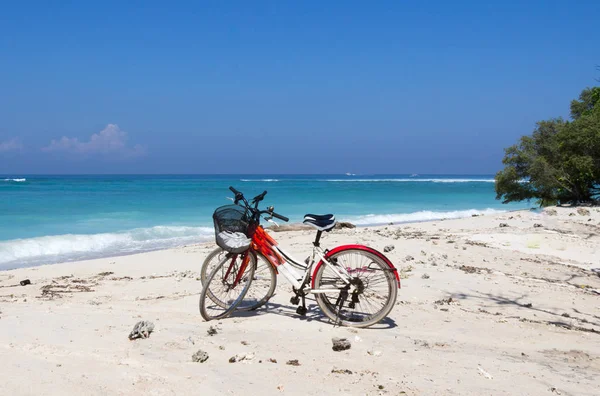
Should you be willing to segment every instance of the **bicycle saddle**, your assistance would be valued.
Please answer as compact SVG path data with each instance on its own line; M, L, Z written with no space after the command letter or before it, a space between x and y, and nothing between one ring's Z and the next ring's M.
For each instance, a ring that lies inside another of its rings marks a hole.
M334 214L321 215L309 214L305 214L303 223L310 225L314 227L320 231L330 231L335 226L336 222Z

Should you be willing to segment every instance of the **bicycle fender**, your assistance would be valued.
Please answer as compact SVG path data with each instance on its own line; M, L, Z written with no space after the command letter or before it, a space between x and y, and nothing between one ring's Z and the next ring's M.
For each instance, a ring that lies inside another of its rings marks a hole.
M335 254L341 251L346 250L360 250L368 252L380 258L388 265L390 269L394 274L397 280L398 288L401 288L401 284L398 272L396 268L392 263L385 255L378 251L374 249L367 246L361 245L343 245L335 248L329 251L325 255L326 259ZM321 265L323 265L323 261L321 259L316 266L313 272L312 277L312 283L311 287L315 289L315 276Z

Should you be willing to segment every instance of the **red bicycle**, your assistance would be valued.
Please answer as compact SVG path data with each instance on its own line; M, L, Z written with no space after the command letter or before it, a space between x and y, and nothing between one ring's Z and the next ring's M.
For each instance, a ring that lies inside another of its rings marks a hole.
M292 304L299 305L297 313L304 316L307 312L305 297L309 294L314 294L317 303L324 314L336 324L357 327L368 327L384 319L392 309L395 303L400 282L397 270L387 257L375 249L361 245L343 245L330 250L321 248L320 241L323 232L331 231L337 223L333 215L305 215L303 223L313 226L317 231L312 253L304 262L295 259L278 245L259 223L262 217L269 221L275 218L288 222L289 218L275 213L272 206L260 211L257 206L265 197L266 191L253 198L250 204L236 188L229 187L235 195L234 204L220 207L213 214L216 239L219 248L210 254L203 266L201 278L203 285L199 303L202 316L206 321L227 317L237 309L250 310L265 304L271 297L275 290L278 272L291 284L294 295L291 299ZM254 282L259 285L250 292L251 298L245 300Z

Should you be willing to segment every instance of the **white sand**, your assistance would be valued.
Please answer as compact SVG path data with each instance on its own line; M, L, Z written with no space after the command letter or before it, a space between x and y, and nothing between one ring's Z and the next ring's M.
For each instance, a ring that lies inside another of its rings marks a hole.
M600 211L592 207L590 215L579 215L575 209L559 209L556 216L519 211L500 215L386 227L336 231L326 235L322 243L328 247L349 243L362 243L380 249L392 243L396 248L388 255L404 275L397 303L388 320L372 329L333 328L311 300L307 318L300 318L289 301L291 288L280 278L277 292L267 308L211 323L204 323L197 309L200 282L196 280L203 260L213 245L200 245L136 255L0 272L0 358L2 362L1 395L105 394L109 395L260 394L507 395L599 395L600 391L600 276L590 269L600 267ZM283 247L302 258L309 254L313 232L301 231L273 234ZM157 327L148 339L129 341L127 336L138 320L151 320ZM43 285L67 285L72 292L52 299L41 295ZM331 337L349 337L353 348L342 352L331 351ZM205 363L192 363L191 357L199 348L211 355ZM228 359L237 354L254 354L253 360L229 364ZM451 297L457 302L443 306L433 302ZM210 325L218 325L218 334L210 337L206 332ZM33 285L8 287L28 277ZM352 374L332 373L332 369L348 369ZM290 359L299 359L300 366L285 365ZM107 270L115 274L98 276Z

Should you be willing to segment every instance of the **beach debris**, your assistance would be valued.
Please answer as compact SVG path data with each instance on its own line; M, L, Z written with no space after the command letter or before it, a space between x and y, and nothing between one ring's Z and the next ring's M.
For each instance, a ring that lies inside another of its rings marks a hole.
M242 342L241 340L241 344L246 346L250 344L248 342L243 340Z
M384 385L377 385L377 387L379 390L383 390L385 388Z
M377 357L382 355L382 351L378 350L371 349L367 351L368 354L372 356L376 356Z
M556 209L551 208L549 209L544 210L544 213L550 216L556 216L558 213Z
M437 300L433 303L436 305L458 305L460 304L451 297L448 297L450 298Z
M27 279L20 281L20 285L23 286L30 285L31 283L32 282L28 279Z
M335 337L332 340L333 345L332 347L333 351L340 351L347 350L351 348L351 344L349 340L345 338L341 338Z
M577 211L578 214L582 216L590 216L590 212L589 209L583 208L578 208Z
M532 308L532 303L526 303L528 304L524 304L523 307L528 308Z
M278 390L281 392L285 391L284 390L284 386L282 385L278 385L277 387L277 391Z
M271 231L275 232L296 231L304 231L312 229L312 227L308 225L304 224L281 224L277 226L274 225L266 227L265 229Z
M510 226L506 223L500 223L499 226L501 228L508 227Z
M337 222L334 228L337 229L353 229L357 227L353 224L349 222Z
M208 330L207 329L207 333L209 336L213 336L217 334L218 334L217 328L213 326L210 326Z
M424 279L428 279L431 277L426 273L424 273L421 278Z
M248 362L254 359L254 354L250 353L248 354L238 354L234 356L229 359L229 363L233 363L245 361Z
M331 370L331 373L340 374L353 374L353 372L351 370L347 369L335 369L335 368Z
M105 271L107 272L102 272L98 273L98 276L103 276L101 277L112 275L115 273L111 271Z
M418 345L426 348L430 348L430 344L427 341L423 340L415 339L414 342L415 345Z
M563 394L555 387L551 387L549 390L553 393L555 393L559 395Z
M129 339L132 340L139 338L143 338L144 339L149 337L150 333L154 331L154 324L149 321L141 321L136 323L133 329L129 335Z
M389 245L385 246L383 250L385 254L386 253L390 252L395 249L395 246L393 245Z
M198 362L202 363L206 361L209 357L208 353L202 350L198 350L197 352L192 355L192 361L194 362Z
M493 376L482 368L481 366L478 366L478 370L481 376L482 375L488 379L493 379Z
M51 284L45 285L41 287L41 296L36 298L54 299L55 297L62 298L62 294L68 293L83 292L92 292L95 290L87 286L79 284L74 285L72 284L59 284L54 282Z
M470 216L474 217L478 217L481 215L479 214L473 214Z
M569 213L569 215L570 217L575 216L575 213Z
M413 261L414 259L415 258L409 255L408 254L405 258L405 261Z
M225 346L221 345L219 346L219 350L225 350Z
M277 360L273 358L269 358L268 361L272 363L275 363L276 365L277 361Z
M491 271L489 269L485 268L470 266L466 265L462 265L458 268L461 270L465 272L466 273L475 273L479 274L483 272L491 273Z
M301 365L298 360L299 359L292 359L294 360L289 360L285 363L288 365L295 366L299 366Z
M535 228L542 228L543 226L543 225L538 223L534 223L533 226Z

